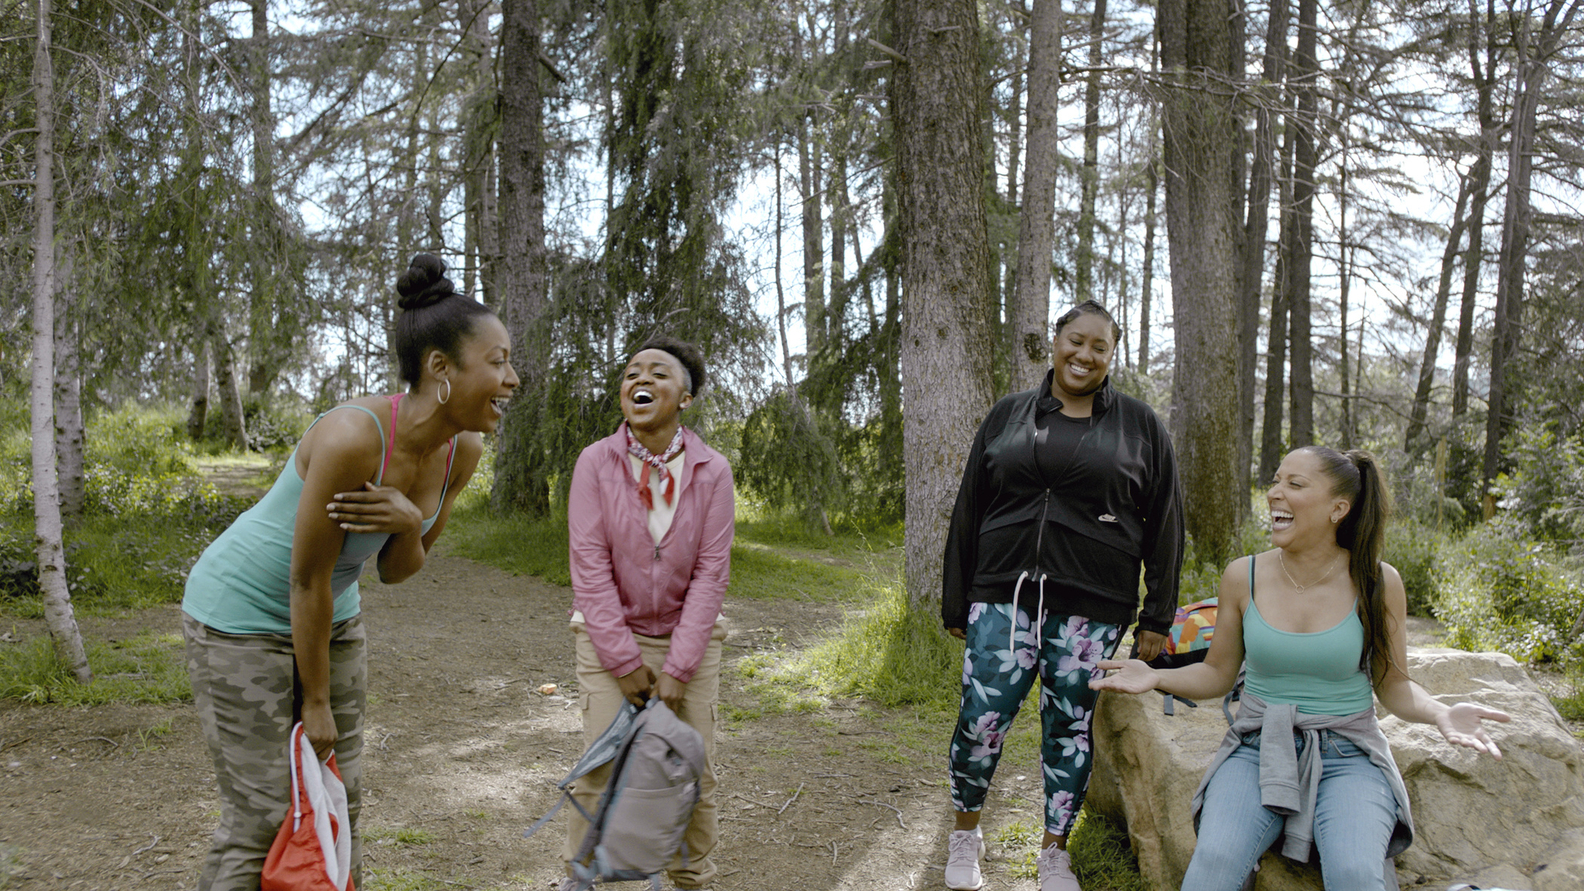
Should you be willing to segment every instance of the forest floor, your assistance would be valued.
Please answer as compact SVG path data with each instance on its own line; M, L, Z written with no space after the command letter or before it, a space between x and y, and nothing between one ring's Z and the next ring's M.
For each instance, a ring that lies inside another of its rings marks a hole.
M560 872L561 817L529 840L521 832L555 804L557 782L583 749L567 616L571 590L441 554L418 577L398 587L365 582L364 600L370 643L363 825L366 890L549 889ZM893 739L892 727L903 716L859 702L836 702L814 714L765 714L732 667L746 655L796 645L840 619L838 608L790 600L729 600L721 721L717 746L721 824L716 889L768 891L940 888L949 809L941 764L949 727L941 727L938 752L926 756ZM191 889L218 814L212 767L190 704L42 707L0 702L0 887L30 889ZM101 641L125 640L153 630L179 647L179 611L174 605L113 618L84 618L84 637ZM1037 820L1036 800L993 790L990 806L1001 821ZM1035 767L1005 764L1006 788L1036 793ZM1033 887L1032 879L1005 880L1002 861L990 860L985 871L992 887ZM42 623L16 620L16 637L43 633Z

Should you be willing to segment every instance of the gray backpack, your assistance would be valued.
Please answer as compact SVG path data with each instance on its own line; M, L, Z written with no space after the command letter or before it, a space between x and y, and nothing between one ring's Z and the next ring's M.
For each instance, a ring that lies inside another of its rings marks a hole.
M659 877L680 851L685 864L687 854L683 837L699 797L699 782L705 767L704 743L698 731L683 723L659 698L651 698L642 710L625 702L610 726L587 749L568 775L556 785L564 792L554 808L524 833L525 838L534 834L570 800L590 823L575 859L569 864L576 891L584 891L599 882L648 880L655 891L660 887ZM570 795L571 783L607 762L612 764L611 777L592 815Z

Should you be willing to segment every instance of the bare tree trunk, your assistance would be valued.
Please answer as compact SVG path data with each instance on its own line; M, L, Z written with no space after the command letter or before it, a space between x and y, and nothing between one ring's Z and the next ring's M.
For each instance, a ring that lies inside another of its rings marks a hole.
M53 389L56 449L60 506L63 519L75 520L81 517L84 507L84 424L81 403L81 376L80 347L81 333L73 281L74 245L64 243L59 246L55 283L56 297L54 325L55 368Z
M250 273L247 382L249 393L266 398L290 358L294 341L302 334L299 326L281 322L291 311L283 306L285 293L293 274L293 255L282 213L275 196L277 181L276 121L271 100L272 68L271 38L268 27L268 0L251 0L251 37L247 40L249 84L252 93L253 177L253 240L247 249L253 254Z
M224 438L228 445L239 450L247 450L248 444L244 413L232 347L217 313L211 319L209 331L212 353L215 362L217 391L221 409Z
M799 150L804 266L804 309L806 349L806 361L810 371L814 368L815 356L825 347L827 327L824 283L825 279L821 190L821 170L818 146L814 141L812 120L806 117L800 130Z
M776 219L774 257L774 276L777 304L777 332L781 350L783 372L788 391L795 391L796 381L792 364L786 324L787 312L782 274L783 260L782 237L784 229L784 207L782 189L781 145L779 138L775 144L773 165L775 180L774 198Z
M1509 129L1508 184L1499 260L1484 454L1482 466L1482 485L1487 493L1499 470L1501 441L1513 419L1509 416L1508 364L1518 353L1524 305L1524 279L1532 218L1530 190L1536 123L1540 91L1549 73L1548 61L1584 0L1549 0L1538 33L1531 35L1531 20L1526 17L1520 22L1515 47L1516 85Z
M974 0L891 0L896 49L907 61L897 65L890 86L899 198L903 297L902 378L907 398L903 407L906 472L906 577L909 596L915 604L939 599L945 537L960 475L978 424L993 400L992 341L984 310L993 293L986 214L981 197L984 163L980 144L978 24Z
M1277 147L1274 122L1282 107L1280 98L1286 75L1288 0L1271 0L1262 66L1264 91L1255 94L1255 126L1243 242L1243 264L1238 305L1239 344L1239 445L1238 466L1242 484L1239 491L1249 490L1253 459L1253 433L1256 419L1255 396L1259 356L1258 337L1269 224L1269 206L1272 187L1272 169Z
M1498 130L1494 107L1497 50L1495 0L1487 0L1483 21L1476 0L1468 0L1470 30L1468 52L1471 77L1476 89L1476 105L1480 136L1476 157L1470 172L1471 205L1468 215L1468 243L1464 255L1464 275L1455 343L1452 394L1452 417L1454 421L1466 414L1470 389L1469 378L1473 347L1473 330L1480 270L1483 262L1483 243L1484 221ZM1481 60L1481 43L1483 39L1485 58Z
M1295 235L1295 215L1292 198L1292 177L1293 127L1287 126L1284 134L1278 180L1279 244L1273 280L1269 330L1267 336L1266 368L1261 429L1261 439L1258 478L1263 483L1271 480L1286 450L1287 441L1283 428L1286 386L1289 309L1287 296L1289 292L1287 283L1289 262L1293 252L1291 242ZM1284 112L1291 112L1290 106L1284 99Z
M500 301L504 309L503 319L514 341L521 383L498 433L496 473L490 496L493 509L542 516L549 511L549 490L545 456L539 438L550 359L544 205L543 93L539 68L541 33L537 0L504 0L502 7L500 159L500 241L503 253L500 269Z
M1295 228L1287 279L1290 320L1291 372L1289 437L1292 448L1314 443L1313 403L1314 399L1311 286L1314 238L1313 215L1317 158L1318 94L1317 31L1317 0L1298 0L1298 32L1293 71L1293 88L1297 95L1297 112L1293 117L1295 143L1293 177L1294 222Z
M1227 23L1232 10L1227 0L1162 0L1157 11L1163 74L1167 92L1163 108L1168 236L1170 243L1176 346L1172 424L1186 496L1186 524L1200 560L1219 565L1230 555L1241 502L1248 496L1237 489L1238 473L1227 455L1235 455L1238 430L1236 312L1240 188L1232 155L1239 144L1238 119L1222 85L1233 69L1231 33Z
M190 410L187 422L187 431L189 439L195 442L202 439L206 427L211 385L211 361L208 337L200 337L193 345L193 387Z
M1467 219L1465 214L1470 194L1470 176L1460 177L1460 186L1452 222L1441 261L1441 270L1435 295L1413 403L1404 439L1404 450L1413 455L1422 454L1426 443L1420 442L1427 429L1428 408L1433 387L1437 357L1445 327L1453 273Z
M1009 383L1012 390L1028 389L1040 383L1050 363L1049 301L1054 231L1054 189L1060 158L1059 104L1061 0L1033 0L1029 57L1027 158L1017 253L1017 284L1007 323L1014 326L1013 347L1008 364L1016 370Z
M1339 305L1338 370L1341 420L1338 447L1344 450L1353 449L1355 440L1354 416L1351 396L1353 383L1350 377L1349 350L1349 302L1352 270L1348 261L1353 247L1349 244L1347 222L1348 198L1348 147L1345 117L1340 117L1343 129L1337 200L1338 210L1338 245Z
M462 113L464 165L462 172L464 199L463 289L465 293L476 295L486 304L494 307L495 294L487 287L489 281L479 274L484 262L484 238L487 216L485 202L493 159L493 133L495 98L491 35L487 13L491 5L487 0L466 0L458 5L459 24L463 30L463 51L471 67L472 89Z
M1094 0L1089 29L1088 71L1086 75L1083 138L1083 156L1080 174L1080 205L1078 221L1078 245L1075 260L1076 301L1093 299L1093 277L1096 204L1099 184L1098 147L1100 124L1100 68L1104 61L1102 48L1107 10L1107 0Z
M51 54L51 0L37 0L36 40L32 78L36 113L35 172L33 252L33 370L30 397L36 556L45 615L57 656L82 685L93 679L75 617L67 584L61 510L58 496L52 393L54 378L55 221L54 76Z
M1145 230L1142 261L1143 271L1139 313L1138 373L1148 375L1150 362L1150 330L1156 256L1155 240L1157 221L1157 198L1159 190L1159 148L1157 142L1159 127L1153 103L1149 115L1148 159L1146 173L1146 193ZM1158 64L1158 52L1152 52L1152 69Z
M1027 113L1024 107L1026 66L1023 53L1028 41L1013 39L1013 56L1010 80L1011 96L1009 107L1006 207L1019 207L1020 183L1020 168L1023 151L1023 123ZM1015 382L1021 379L1017 317L1018 299L1017 295L1018 249L1015 245L1002 252L1001 260L1003 264L1001 294L1005 316L1001 329L1000 355L1007 381ZM1009 5L1018 31L1022 32L1030 16L1027 0L1013 0Z

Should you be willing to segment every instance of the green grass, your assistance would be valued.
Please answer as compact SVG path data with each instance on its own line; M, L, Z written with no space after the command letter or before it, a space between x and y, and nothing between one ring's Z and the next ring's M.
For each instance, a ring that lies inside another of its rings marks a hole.
M389 871L382 869L371 869L365 869L365 884L359 887L367 891L446 891L455 886L451 883L407 868L397 868Z
M408 827L376 827L364 831L363 836L367 842L377 844L397 844L405 846L417 846L432 843L436 838L430 831Z
M567 524L564 516L535 519L520 517L499 517L490 513L486 498L472 497L458 502L439 541L445 553L472 559L514 574L537 576L553 584L570 585Z
M1150 884L1141 875L1124 826L1086 809L1081 812L1069 836L1068 847L1074 873L1083 887L1102 891L1152 891ZM1001 846L1009 877L1015 879L1038 879L1036 860L1044 834L1041 822L1017 821L1001 827L988 835L990 840Z
M125 642L84 642L94 678L90 684L81 686L57 660L50 639L46 636L0 649L0 698L17 699L27 703L83 706L119 702L161 703L190 700L191 692L179 635L146 633Z
M20 857L20 849L6 844L0 844L0 890L9 887L13 878L21 874L25 868Z

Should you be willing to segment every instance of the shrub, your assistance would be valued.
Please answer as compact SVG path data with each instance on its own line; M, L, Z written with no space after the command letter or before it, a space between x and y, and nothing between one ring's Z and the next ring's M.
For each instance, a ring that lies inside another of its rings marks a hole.
M1392 523L1386 534L1383 560L1397 569L1403 580L1406 591L1408 613L1417 616L1430 616L1439 597L1442 582L1441 557L1443 547L1448 546L1448 538L1431 527L1411 518L1403 518Z
M1463 542L1449 568L1446 582L1434 613L1446 626L1451 645L1470 650L1500 650L1522 661L1577 661L1580 647L1568 638L1584 596L1576 571L1567 570L1551 547L1518 537L1516 524L1496 523L1477 530Z

